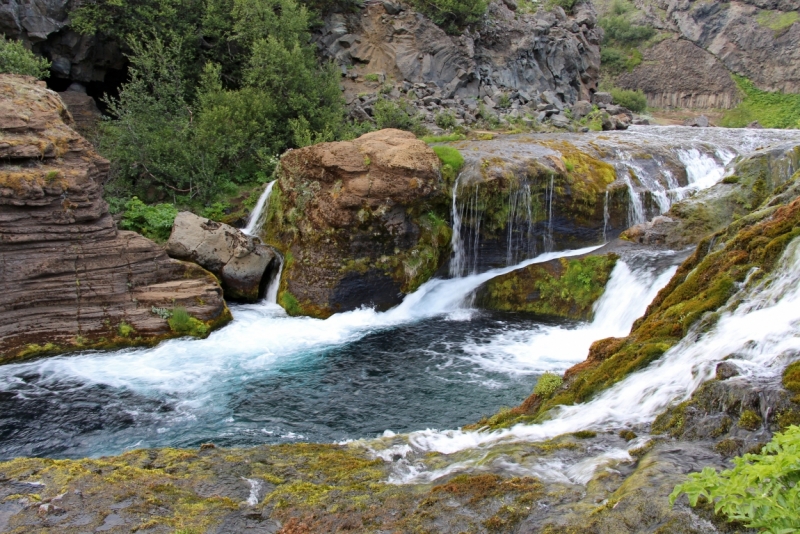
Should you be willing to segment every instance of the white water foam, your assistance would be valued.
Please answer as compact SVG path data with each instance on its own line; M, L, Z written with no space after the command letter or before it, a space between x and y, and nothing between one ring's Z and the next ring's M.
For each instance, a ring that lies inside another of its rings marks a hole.
M537 374L548 371L562 372L571 366L584 360L589 348L594 341L608 337L620 337L628 334L634 321L642 315L659 290L665 286L678 268L672 267L657 275L649 269L634 271L621 259L615 267L603 295L595 304L594 320L590 323L571 328L563 326L541 326L533 330L519 330L502 333L484 342L467 344L464 349L471 361L490 371L518 374Z
M493 432L436 431L430 430L412 433L407 438L410 449L416 453L434 451L449 454L470 449L481 451L498 444L522 441L542 441L562 434L584 430L608 431L634 424L647 424L670 404L685 401L705 381L713 377L717 363L728 357L742 369L744 378L771 377L777 376L785 364L800 357L800 238L796 238L788 247L774 273L756 284L743 284L738 294L731 298L730 303L741 303L737 308L724 310L716 324L706 333L693 332L644 370L636 372L587 403L562 407L554 411L552 419L537 425L517 425L510 429ZM427 471L419 464L399 461L391 481L397 483L434 480L441 476L476 465L479 459L463 461L438 471Z
M242 381L249 375L273 368L278 361L285 363L301 356L316 353L357 340L377 330L441 315L448 315L468 310L467 299L480 284L494 277L531 264L557 258L588 253L598 247L590 247L578 250L544 254L515 266L455 279L434 279L422 285L415 293L408 295L400 305L385 312L364 308L334 315L324 320L307 317L289 317L281 307L269 302L237 306L233 310L236 319L224 328L214 332L204 340L186 338L171 340L149 349L129 349L108 353L90 353L56 357L0 367L0 390L5 382L19 380L16 375L29 371L37 373L43 383L73 377L85 384L102 384L144 393L155 392L179 395L187 407L203 404L235 387L233 383Z

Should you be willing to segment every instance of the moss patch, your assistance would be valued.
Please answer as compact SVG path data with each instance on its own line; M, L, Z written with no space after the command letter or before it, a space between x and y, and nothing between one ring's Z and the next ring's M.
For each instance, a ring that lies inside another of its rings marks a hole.
M619 257L613 254L598 256L591 256L575 259L563 258L542 264L535 264L495 278L486 283L477 293L477 304L483 308L507 311L527 312L545 316L562 317L576 319L591 319L593 312L593 305L602 296L611 273Z

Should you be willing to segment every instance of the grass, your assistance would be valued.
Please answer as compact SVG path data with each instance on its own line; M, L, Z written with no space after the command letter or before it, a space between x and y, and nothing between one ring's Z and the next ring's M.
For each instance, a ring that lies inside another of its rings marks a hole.
M743 127L754 121L758 121L763 126L769 128L800 128L800 94L761 91L749 79L732 74L733 78L743 95L743 100L737 107L725 113L720 124L725 127Z
M424 142L428 144L450 142L465 140L466 136L462 134L458 133L452 133L443 135L435 136L424 136L421 138Z
M171 318L168 321L171 330L176 333L189 335L197 337L201 337L208 333L208 326L201 321L191 316L184 307L177 307L173 309Z
M776 38L787 30L800 19L800 15L795 11L784 12L767 10L763 10L758 13L756 20L759 25L773 30Z

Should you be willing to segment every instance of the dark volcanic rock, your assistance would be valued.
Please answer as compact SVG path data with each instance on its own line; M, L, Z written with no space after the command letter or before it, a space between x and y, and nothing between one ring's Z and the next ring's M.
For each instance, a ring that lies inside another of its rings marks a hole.
M185 307L191 315L210 325L225 321L230 316L222 297L222 291L212 275L199 267L168 258L162 247L138 234L118 231L102 197L102 185L107 177L109 162L98 156L89 143L68 126L73 122L58 95L31 78L5 75L0 76L0 205L0 361L71 349L148 343L174 335L166 320L151 312L151 308Z

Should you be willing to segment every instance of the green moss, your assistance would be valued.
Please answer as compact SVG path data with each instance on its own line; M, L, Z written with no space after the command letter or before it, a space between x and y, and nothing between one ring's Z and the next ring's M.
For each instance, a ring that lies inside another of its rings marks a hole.
M730 457L737 455L740 447L740 443L736 440L732 439L726 439L719 442L714 446L714 450L725 456Z
M782 383L785 388L791 392L796 394L800 394L800 361L796 361L785 368L782 377Z
M760 10L756 18L759 25L769 28L774 32L776 37L787 31L790 27L800 19L800 15L795 11L790 11L786 12L766 10Z
M456 148L449 146L439 145L432 148L442 162L442 174L444 179L447 184L453 184L457 176L464 164L464 159L460 152Z
M123 321L119 323L118 328L118 333L120 337L127 338L134 334L136 330L132 326L128 324Z
M619 436L626 441L630 441L636 438L637 434L630 430L626 429L619 432Z
M533 393L543 398L549 397L562 385L563 381L562 377L556 373L546 372L540 376L534 388Z
M466 136L462 134L458 133L452 133L436 136L424 136L421 138L424 142L428 144L439 143L451 142L465 140Z
M283 291L280 296L279 300L281 305L286 311L289 315L294 316L302 315L303 310L295 296L288 291Z
M203 337L208 334L209 330L208 326L203 322L189 314L185 308L181 307L177 307L172 310L172 315L168 321L169 326L172 331L179 334L188 335L196 337Z
M613 254L598 256L591 256L575 259L564 258L545 264L535 264L492 279L483 286L476 297L479 306L490 309L535 313L539 315L580 319L591 319L593 312L593 305L602 295L618 258Z
M596 437L597 433L593 431L583 430L585 431L581 431L575 432L573 434L574 436L580 439L591 439Z
M738 426L742 428L750 431L754 431L761 427L762 423L762 419L755 411L751 410L746 410L742 412L742 413L738 422Z

